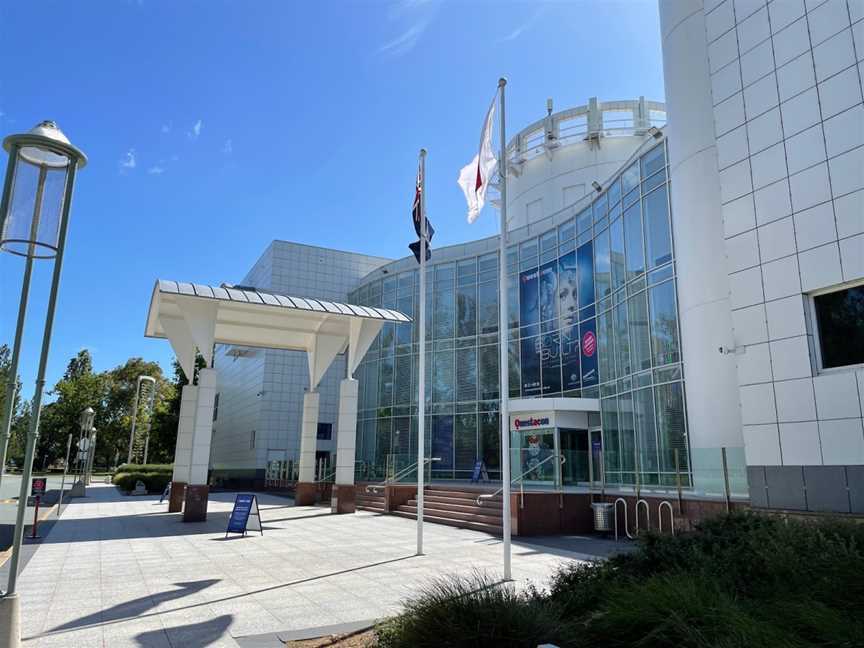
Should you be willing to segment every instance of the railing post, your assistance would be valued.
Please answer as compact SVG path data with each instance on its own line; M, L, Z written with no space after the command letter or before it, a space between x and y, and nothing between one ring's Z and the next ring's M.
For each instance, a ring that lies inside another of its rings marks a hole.
M724 482L724 492L725 496L726 512L729 513L731 508L731 498L728 474L726 447L722 447L721 452L722 466Z

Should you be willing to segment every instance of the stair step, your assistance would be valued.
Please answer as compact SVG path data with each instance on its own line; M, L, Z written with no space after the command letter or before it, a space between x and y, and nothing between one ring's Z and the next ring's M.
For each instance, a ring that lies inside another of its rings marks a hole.
M443 518L450 519L457 521L473 522L486 524L501 527L501 516L489 515L483 513L456 511L449 509L430 508L424 505L424 517ZM412 514L416 517L417 509L415 505L408 504L406 505L400 505L396 510Z
M460 504L451 502L439 502L434 500L430 501L428 498L424 498L424 507L428 509L449 510L456 512L474 513L483 515L500 516L502 512L502 507L485 504L479 506L473 503ZM416 506L418 500L412 499L405 503L410 506Z
M383 503L380 504L355 502L355 508L358 509L371 510L376 511L385 512L385 508Z
M431 495L425 492L424 497L424 501L430 503L436 503L451 506L472 506L470 507L482 506L490 510L499 510L503 507L500 502L486 500L482 505L477 505L476 498L472 499L447 497L438 495Z
M476 500L479 495L488 494L484 491L464 491L436 488L431 488L427 487L424 491L427 495L461 499Z
M500 525L496 525L477 522L471 522L427 515L424 512L424 522L428 522L461 528L485 532L494 535L501 535L502 530ZM397 510L392 513L397 516L416 520L416 514Z

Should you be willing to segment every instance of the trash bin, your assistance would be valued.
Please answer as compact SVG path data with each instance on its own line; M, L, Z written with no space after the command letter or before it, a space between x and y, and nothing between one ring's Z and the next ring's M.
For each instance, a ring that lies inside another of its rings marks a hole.
M601 532L611 532L613 528L614 505L610 503L592 503L592 507L594 515L594 530Z

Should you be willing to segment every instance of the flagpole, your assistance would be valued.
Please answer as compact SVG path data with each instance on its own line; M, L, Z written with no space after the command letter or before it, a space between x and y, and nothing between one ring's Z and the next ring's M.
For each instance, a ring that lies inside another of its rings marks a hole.
M423 555L424 482L425 474L425 383L426 373L425 369L426 353L425 347L426 339L426 265L427 233L425 175L425 167L426 149L420 149L420 213L421 231L420 242L419 315L419 349L418 430L417 453L417 492L416 496L417 506L417 555Z
M511 511L510 482L511 478L509 412L508 402L509 392L508 339L509 338L506 247L507 241L507 196L506 192L507 174L507 160L505 122L505 93L506 79L500 78L498 83L500 108L500 158L498 167L500 180L500 202L499 271L499 338L500 360L499 364L500 384L500 413L502 465L502 516L504 580L512 580L511 569Z

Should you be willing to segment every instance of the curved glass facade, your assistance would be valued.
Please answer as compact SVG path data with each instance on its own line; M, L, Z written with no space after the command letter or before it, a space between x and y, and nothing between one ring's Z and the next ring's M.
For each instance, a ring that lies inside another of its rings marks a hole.
M665 143L660 143L625 168L594 200L568 219L535 236L522 229L511 233L507 255L510 397L599 397L606 483L623 484L640 484L674 486L677 461L686 481L690 466L688 449ZM433 479L469 479L476 460L484 460L492 478L500 478L499 410L498 257L496 252L436 263L435 252L427 270L427 454L441 459L432 466ZM368 468L367 473L378 477L397 456L412 464L417 442L418 326L387 323L359 367L358 457ZM418 271L413 270L367 281L348 297L353 303L394 308L416 318L418 310Z

